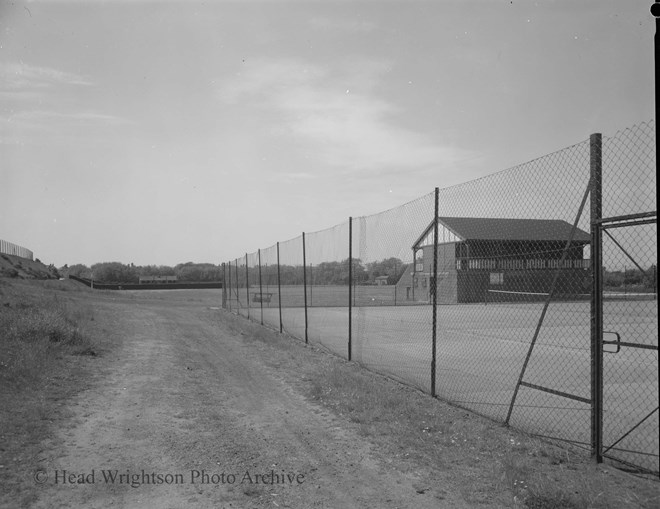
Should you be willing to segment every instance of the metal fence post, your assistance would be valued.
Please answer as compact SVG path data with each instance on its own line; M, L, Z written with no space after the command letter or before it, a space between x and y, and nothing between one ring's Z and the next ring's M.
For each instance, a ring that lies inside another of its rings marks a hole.
M240 314L240 306L239 289L239 285L238 264L238 257L235 261L235 275L236 287L237 307L237 314Z
M225 268L225 264L223 261L222 266L222 308L226 310L226 279Z
M307 293L306 270L306 251L305 234L303 231L302 236L302 242L303 264L303 276L304 298L304 305L305 327L305 343L308 344L308 320L307 297Z
M248 259L248 255L246 252L245 257L246 279L246 291L247 313L247 317L249 320L250 316L250 308L249 287L249 272Z
M279 329L281 334L283 332L282 309L281 281L280 268L280 251L279 246L280 248L279 242L277 242L277 270L278 292L279 318Z
M260 320L260 324L263 325L263 300L262 281L262 277L261 256L261 252L259 248L258 250L258 255L259 273L258 271L259 278L259 282L260 304L260 313L261 317Z
M602 219L602 136L599 132L590 136L590 177L591 253L592 284L591 295L591 441L592 455L598 463L602 463L603 437L603 351L602 347L603 327L603 301L602 232L600 220Z
M231 260L228 264L228 282L229 280L228 286L229 290L228 307L229 311L233 310L232 309L231 302L232 295L231 297Z
M348 282L348 360L352 361L352 266L353 262L352 257L352 217L349 217L349 240L348 244L349 249Z
M437 339L437 276L438 272L437 268L438 262L438 225L439 203L439 188L435 187L433 233L433 272L431 286L432 320L432 352L431 375L431 393L432 397L436 397L436 365L437 349L436 345Z

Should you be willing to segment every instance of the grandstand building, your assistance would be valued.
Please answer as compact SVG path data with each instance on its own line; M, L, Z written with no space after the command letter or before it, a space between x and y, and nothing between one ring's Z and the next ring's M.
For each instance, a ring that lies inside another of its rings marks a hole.
M590 243L590 235L582 230L576 229L564 260L561 259L573 226L562 220L438 217L437 301L441 304L485 302L489 301L544 300L550 290L554 274L560 269L553 297L557 299L571 299L589 292L590 284L590 260L585 258L585 249ZM433 223L431 223L412 246L414 258L411 271L404 275L398 284L405 293L406 301L430 301L433 278Z

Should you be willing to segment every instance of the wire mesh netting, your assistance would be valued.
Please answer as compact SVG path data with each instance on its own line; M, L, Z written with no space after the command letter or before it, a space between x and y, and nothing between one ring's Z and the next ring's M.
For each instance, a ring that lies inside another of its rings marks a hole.
M262 323L279 331L280 325L278 278L278 268L277 245L261 250L260 254L261 268L261 285L259 297L260 311L262 318Z
M305 240L308 316L308 341L320 344L342 357L348 358L347 338L349 293L349 221L334 227L305 235Z
M611 137L603 136L602 150L603 168L603 217L608 217L648 212L657 210L657 198L655 121L649 121L618 132Z
M611 458L657 472L659 452L658 433L658 328L657 305L657 222L655 125L652 121L617 133L612 138L603 138L603 223L602 227L603 279L603 325L605 345L603 359L603 454Z
M324 230L303 235L225 264L227 309L328 349L376 371L404 381L452 403L526 431L595 451L594 415L603 415L603 455L658 473L658 380L656 284L657 236L655 217L655 124L651 121L602 140L602 153L594 154L593 138L529 162L471 182L439 190L382 213L356 218ZM600 219L591 217L595 184L594 160L602 161L603 216L640 215L633 224L603 227L602 270L592 266L594 230ZM602 297L604 342L595 341L595 306ZM603 348L603 407L595 395L599 381L593 378ZM594 274L603 272L603 295L598 294Z
M590 397L589 230L588 212L582 209L590 178L589 141L584 142L483 179L440 191L439 200L438 284L441 303L457 303L453 306L440 306L438 313L438 347L437 384L439 396L471 410L537 434L554 437L589 446ZM420 260L426 265L434 248L427 237L419 243Z
M242 283L244 276L244 268L242 268L243 276L239 277L239 259L237 258L228 262L225 269L226 278L225 285L227 288L226 293L227 297L226 298L227 308L234 313L239 314L242 307L246 309L247 303L245 290L241 292L241 288L244 287L244 283L239 285L239 278Z
M245 277L246 299L247 305L244 309L246 317L259 322L262 322L261 311L262 304L259 277L259 251L245 254Z
M305 295L303 263L303 240L301 235L293 239L279 243L280 259L281 293L280 298L282 313L283 330L291 335L304 340L306 336L305 311Z
M399 378L430 392L432 326L430 300L425 292L428 288L413 283L415 271L413 245L420 232L434 220L434 192L404 205L379 214L355 219L353 231L354 259L354 285L352 326L354 359L373 370Z

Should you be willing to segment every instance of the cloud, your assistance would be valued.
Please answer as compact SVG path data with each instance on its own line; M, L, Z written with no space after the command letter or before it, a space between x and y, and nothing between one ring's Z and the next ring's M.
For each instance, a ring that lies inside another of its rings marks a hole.
M313 156L353 174L354 170L360 170L361 174L392 168L410 169L433 166L447 166L472 157L470 153L449 145L443 145L431 139L430 135L401 127L395 118L406 113L393 102L379 96L373 91L391 68L389 62L354 59L333 68L291 59L253 61L246 64L240 74L225 82L219 94L223 103L260 108L260 118L267 119L269 113L274 125L273 131L306 142L303 149Z
M15 112L5 117L0 116L0 145L13 145L37 142L41 144L45 142L52 143L58 143L63 139L73 138L80 139L81 135L89 137L102 136L98 129L126 125L129 121L116 116L103 114L91 111L75 112L64 112L41 110Z
M88 86L92 84L89 80L82 76L48 67L41 67L20 63L0 63L0 89L7 92L14 91L23 92L27 90L36 90L45 89L57 85L84 86Z
M267 179L273 182L281 182L283 179L289 181L294 181L311 180L317 177L315 174L307 172L285 172L280 174L267 177Z
M70 135L80 136L80 129L124 125L127 121L117 116L100 113L77 104L77 95L78 87L89 87L94 85L87 77L49 67L29 65L24 63L0 63L0 99L6 102L7 106L0 116L0 145L22 143L45 134L51 141Z
M81 125L88 124L96 124L100 123L116 125L126 123L126 121L117 116L103 114L92 112L62 112L37 110L35 111L28 111L17 113L10 118L10 121L18 121L25 124L40 125L51 122L75 124Z
M366 33L371 32L377 28L376 24L372 22L356 19L336 19L325 17L313 17L309 23L313 29L317 29L331 31L341 31L359 33Z

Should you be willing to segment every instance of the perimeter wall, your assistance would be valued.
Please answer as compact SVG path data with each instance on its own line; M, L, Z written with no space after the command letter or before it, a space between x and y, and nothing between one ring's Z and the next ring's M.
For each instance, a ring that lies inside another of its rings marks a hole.
M31 260L33 260L33 252L28 249L13 243L0 239L0 253L2 253L17 256Z

